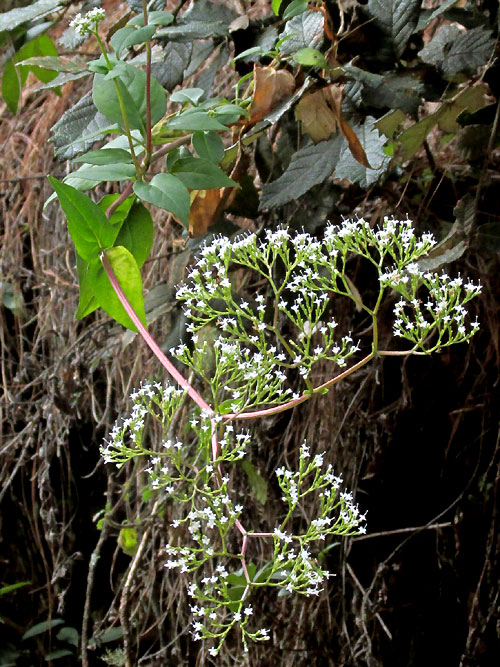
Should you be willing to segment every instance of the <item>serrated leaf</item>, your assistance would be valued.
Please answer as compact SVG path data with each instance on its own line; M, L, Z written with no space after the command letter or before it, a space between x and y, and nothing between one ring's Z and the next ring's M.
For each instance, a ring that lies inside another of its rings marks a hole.
M84 260L89 261L95 258L102 249L112 245L117 235L117 231L99 208L88 196L72 187L49 176L49 180L56 193L67 220L69 232L78 253Z
M119 163L115 164L93 165L89 167L83 167L79 169L71 174L72 178L82 179L99 182L106 181L117 181L128 180L132 178L136 175L136 171L134 165L130 164L122 164Z
M11 31L18 26L23 24L45 16L64 4L62 0L39 0L26 7L13 9L0 15L0 31Z
M367 188L374 184L381 176L385 171L391 159L384 153L383 148L386 141L385 137L381 135L374 125L375 119L368 116L362 126L353 126L353 131L359 140L365 152L368 161L371 166L370 168L362 164L355 159L347 142L345 142L340 154L335 174L336 178L341 179L346 179L351 183L357 183L362 187Z
M493 53L495 42L490 31L480 27L463 32L456 25L444 25L437 34L418 54L423 61L438 67L448 76L453 76L461 72L474 74L478 68L486 64Z
M171 171L186 187L195 190L201 190L225 187L237 186L237 183L228 177L223 170L212 162L202 158L188 157L178 159L174 164Z
M276 181L263 185L260 209L276 207L295 200L314 186L322 182L332 174L338 162L343 141L342 137L338 137L303 148L293 154L290 164L287 169Z
M409 40L416 28L418 21L421 4L421 0L369 0L367 10L377 26L389 41L396 56L401 57Z
M188 227L189 221L190 196L187 188L179 179L172 175L163 173L155 175L149 184L138 180L134 184L134 191L140 199L170 212L186 227Z
M73 73L79 73L83 72L87 73L87 66L85 61L81 60L77 62L56 56L35 56L23 60L22 63L26 66L37 66L46 69L58 72Z
M142 286L142 279L136 261L131 253L121 245L105 250L104 254L110 265L127 299L143 324L147 326L145 316ZM137 331L136 327L125 310L114 290L100 259L90 263L88 271L88 278L90 287L100 307L115 320L132 331Z
M107 118L98 111L92 100L91 93L88 93L61 117L51 129L51 140L55 146L55 154L62 159L71 159L78 154L86 150L92 146L100 134L114 127Z
M132 164L133 161L130 152L124 149L114 148L108 148L104 147L104 148L87 152L83 155L78 157L73 160L75 162L82 162L87 164L100 165L107 165L119 163L124 164Z
M215 36L224 37L229 34L229 27L238 14L227 6L221 3L216 3L209 0L197 0L191 7L182 17L178 19L175 26L168 27L158 32L158 37L165 37L171 40L186 40L203 39Z
M169 41L161 53L161 60L152 62L152 74L166 90L170 91L183 81L186 64L189 63L193 49L193 44Z
M115 245L119 245L124 247L132 253L140 269L149 255L153 243L154 229L152 217L148 210L141 204L136 201L133 205L128 215L121 226L119 233L115 241Z
M285 39L285 41L280 45L279 50L282 55L293 55L302 48L315 48L319 47L323 39L324 29L324 19L321 12L310 11L306 11L286 22L284 31L279 36L280 40Z
M192 146L200 158L203 158L217 164L221 161L224 155L224 144L220 136L214 132L202 132L198 131L193 134L192 139Z
M65 622L61 619L52 619L50 620L44 621L34 625L26 631L23 635L21 639L25 640L43 633Z

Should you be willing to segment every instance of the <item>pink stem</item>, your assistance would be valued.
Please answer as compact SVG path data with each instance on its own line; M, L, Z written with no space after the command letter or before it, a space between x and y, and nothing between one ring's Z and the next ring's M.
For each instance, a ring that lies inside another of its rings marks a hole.
M306 401L312 396L337 383L363 366L374 357L374 353L372 352L353 366L337 376L315 388L312 393L305 394L280 406L266 409L249 412L224 414L224 416L227 421L234 419L253 419L279 413L290 409Z
M179 385L183 387L200 408L213 414L213 410L193 387L187 381L169 360L162 351L156 342L147 330L135 312L124 293L104 252L103 251L100 258L115 292L130 318L137 328L140 334L153 353L172 377L176 380Z

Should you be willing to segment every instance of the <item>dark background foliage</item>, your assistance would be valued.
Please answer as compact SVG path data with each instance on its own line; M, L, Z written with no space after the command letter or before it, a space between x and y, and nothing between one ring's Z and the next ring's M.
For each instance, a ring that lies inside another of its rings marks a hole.
M498 513L500 454L498 439L499 389L499 254L500 250L498 120L499 116L498 3L489 1L417 2L411 0L327 1L287 21L271 14L268 1L167 3L177 16L176 24L165 29L155 74L168 91L180 84L201 86L208 95L229 94L238 77L229 63L232 57L257 44L269 51L282 31L292 31L299 43L283 42L282 57L313 46L326 56L331 72L285 60L299 93L249 130L243 156L245 168L239 195L210 227L228 235L240 228L265 229L285 222L318 234L326 222L359 215L375 223L386 214L412 218L419 231L431 230L443 243L431 259L432 267L480 279L484 287L478 308L481 330L471 343L425 358L383 357L327 394L255 426L251 461L260 477L241 475L244 503L264 527L277 493L270 478L284 459L292 463L305 436L315 451L324 451L368 513L368 535L333 544L322 556L337 575L319 599L261 597L257 616L274 629L271 643L253 647L247 657L235 640L217 659L220 665L431 665L477 667L499 664L500 527ZM128 393L144 378L160 376L143 345L98 313L76 323L76 277L64 220L57 207L41 208L50 191L43 176L65 174L66 144L96 120L96 109L85 102L90 80L83 78L67 83L61 98L28 78L17 117L2 106L0 137L1 318L0 585L31 582L0 595L0 666L48 664L80 665L76 644L88 633L90 664L209 665L211 660L186 632L189 613L182 581L165 572L163 549L173 510L166 499L148 489L139 463L117 471L100 463L98 448L114 420L126 410ZM146 307L155 337L167 348L183 335L183 319L172 298L173 290L203 238L182 239L181 228L164 216L156 216L158 232L151 260L145 265ZM343 86L342 118L352 126L374 170L354 160L345 140L327 124L326 136L314 143L295 115L299 102L331 86ZM63 9L47 29L62 51L72 51ZM360 340L367 335L360 315L339 305L338 320ZM351 278L362 294L370 293L372 275L353 261ZM27 37L22 27L4 42L4 63ZM124 12L118 3L106 2L109 30ZM252 72L258 54L236 61L239 76ZM383 334L385 348L390 348L391 312L386 313ZM125 545L123 528L130 528L138 543ZM276 66L272 56L263 55L263 66ZM264 483L269 505L259 502ZM128 638L128 656L123 652L123 632ZM40 632L23 639L40 622ZM50 129L62 117L58 133Z

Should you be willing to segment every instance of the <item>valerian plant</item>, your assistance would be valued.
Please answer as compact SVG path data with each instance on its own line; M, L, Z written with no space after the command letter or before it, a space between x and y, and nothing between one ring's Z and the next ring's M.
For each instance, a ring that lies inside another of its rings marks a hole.
M222 98L204 100L202 88L183 89L170 95L170 102L182 105L179 111L166 118L167 93L152 74L152 41L160 27L169 26L175 18L167 11L150 11L143 1L143 12L111 35L109 51L98 30L105 13L98 8L73 20L72 27L80 37L94 36L103 55L86 66L93 75L92 100L107 124L96 136L118 135L103 147L76 158L84 164L62 182L50 179L67 219L69 231L76 248L80 295L77 317L82 318L101 306L115 320L139 333L179 386L147 382L131 395L134 406L129 417L116 424L101 451L105 461L120 466L137 457L146 457L149 483L186 509L173 523L172 538L165 548L165 567L178 570L186 579L193 617L192 638L209 641L209 655L217 655L230 631L237 628L247 649L249 640L268 641L271 631L254 620L254 598L261 588L277 589L280 594L318 595L330 574L318 560L318 546L334 536L364 533L366 520L350 492L342 490L342 478L303 442L297 471L282 466L275 471L283 505L282 519L264 532L253 528L244 507L238 502L236 464L251 454L252 433L239 424L288 410L329 389L380 355L426 354L470 339L480 324L470 320L465 305L480 292L480 285L420 268L419 261L434 247L432 234L416 235L410 221L386 217L379 228L362 219L327 225L321 239L283 227L233 238L217 237L203 246L176 297L183 305L191 340L170 349L170 356L182 363L205 389L199 390L181 374L147 331L140 269L149 254L153 239L153 222L142 201L169 212L188 229L193 199L202 191L238 186L222 167L227 152L220 134L250 115L252 96L238 94L237 104ZM294 36L292 20L306 11L308 3L292 3L287 10L285 30L271 54L307 66L328 67L323 55L312 47L278 50ZM344 331L332 314L335 299L348 299L370 319L371 342L367 346ZM368 169L373 167L351 127L342 119L337 95L336 118L348 143L349 157L336 139L329 142L332 171L341 154ZM372 264L377 276L376 294L365 301L349 278L349 263L354 256ZM386 300L393 305L393 334L405 343L397 350L381 350L379 335L381 309ZM259 290L245 298L236 294L232 277L238 268L257 273ZM105 197L97 204L82 191L110 181L127 182L120 194ZM193 401L187 431L176 424L187 396ZM127 60L131 47L143 48L144 69ZM279 186L277 193L268 188L267 201L285 202L292 196ZM258 540L265 556L256 567L248 545ZM148 420L157 423L161 436L159 443L149 437ZM319 145L303 149L313 161L325 151ZM302 509L306 503L319 507L318 515L306 518ZM329 380L319 379L318 366L332 368ZM161 172L151 177L151 168L165 158ZM272 2L277 13L282 3Z
M263 586L305 595L318 595L330 574L317 560L318 544L333 536L365 533L365 517L330 465L325 467L322 454L311 455L306 442L301 446L298 471L281 467L275 471L284 506L284 519L265 533L250 528L243 506L235 501L234 464L248 455L253 436L238 424L295 407L312 396L323 393L377 356L423 354L470 339L480 324L469 320L465 304L480 292L479 284L419 269L418 261L436 244L432 234L416 237L410 221L385 218L381 228L372 228L366 220L345 220L340 226L328 225L321 240L282 228L262 235L247 234L232 240L219 236L203 247L185 283L178 288L177 297L183 304L193 342L170 349L170 354L191 369L207 387L208 403L194 393L199 410L193 410L188 436L172 433L172 421L187 391L158 383L145 384L131 395L135 405L129 418L115 425L102 451L105 461L121 466L137 456L147 456L150 484L186 507L183 517L173 522L178 540L166 545L166 567L186 575L193 616L192 637L210 641L209 655L217 655L230 629L238 628L246 649L248 640L266 641L271 629L258 627L253 620L252 596ZM349 334L336 337L337 321L330 315L333 298L350 298L371 317L372 345L365 351ZM377 268L379 287L374 303L364 303L348 278L347 263L354 256L363 257ZM380 350L378 333L380 309L386 297L394 302L394 293L399 294L394 310L394 335L410 343L401 350ZM259 275L262 286L250 302L234 296L230 274L240 266ZM260 539L267 554L265 565L259 569L246 558L248 542ZM128 304L109 266L105 269L139 331L148 339L149 335ZM160 424L163 437L160 445L147 441L145 430L147 416ZM313 496L319 499L319 516L306 520L299 510ZM317 384L314 370L319 361L332 365L332 379ZM234 554L228 546L235 531L240 534L240 551ZM208 326L217 330L211 344L201 335ZM292 389L289 373L295 372L299 380Z

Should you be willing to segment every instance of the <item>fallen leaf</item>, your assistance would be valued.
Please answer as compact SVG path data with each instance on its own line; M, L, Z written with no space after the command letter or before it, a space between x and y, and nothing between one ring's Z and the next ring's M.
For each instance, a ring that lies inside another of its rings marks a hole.
M286 70L276 70L271 67L259 67L256 63L254 66L254 88L253 99L249 110L250 114L250 118L243 123L246 125L252 125L260 121L275 107L286 98L292 95L295 89L295 80L292 74Z
M332 133L337 131L338 127L337 119L335 114L327 103L323 93L323 89L321 89L303 96L295 108L295 118L302 123L302 131L310 136L315 143L328 139Z
M323 89L323 93L329 105L332 109L334 113L341 132L347 141L352 155L359 163L368 168L372 168L367 158L366 153L359 139L347 121L343 118L342 111L342 107L343 85L333 84Z

